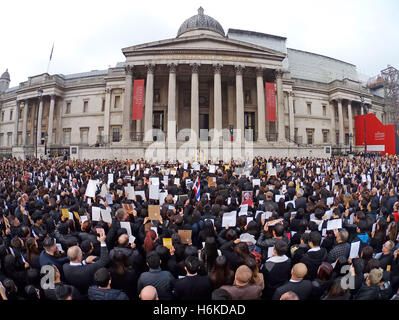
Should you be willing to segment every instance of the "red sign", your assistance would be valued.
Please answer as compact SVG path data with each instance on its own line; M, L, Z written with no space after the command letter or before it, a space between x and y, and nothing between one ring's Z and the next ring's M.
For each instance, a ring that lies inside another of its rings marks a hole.
M364 131L365 131L364 126L366 122L366 134L367 152L379 152L385 155L387 153L393 156L396 152L396 144L395 125L383 125L379 119L372 113L365 116L359 116L355 117L356 145L357 146L365 146Z
M133 88L132 115L132 120L142 120L143 118L143 109L144 89L144 79L137 79L139 80L134 80Z
M270 122L276 122L276 102L275 87L275 83L266 83L266 98L267 116L267 120Z

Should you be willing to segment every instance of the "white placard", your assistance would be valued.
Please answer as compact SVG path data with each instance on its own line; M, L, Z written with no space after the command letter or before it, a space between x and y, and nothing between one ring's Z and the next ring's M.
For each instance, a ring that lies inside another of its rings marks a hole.
M200 171L200 163L196 162L194 163L193 164L193 170L196 171Z
M333 212L333 211L334 210L329 210L325 212L325 215L328 221L332 216Z
M174 181L175 186L176 185L180 185L180 178L175 178Z
M101 208L97 207L92 207L92 220L95 221L100 221L101 217Z
M150 185L149 188L149 199L158 200L159 200L159 185Z
M132 236L132 234L130 222L120 222L120 227L126 229L129 236Z
M260 179L253 179L253 186L255 187L256 186L260 186Z
M277 176L277 171L274 167L274 169L272 169L269 171L269 175L272 176Z
M360 245L360 241L355 242L351 243L350 252L349 258L352 259L357 257L359 253Z
M231 211L233 212L227 212L223 214L222 223L222 227L226 227L227 226L232 227L236 226L236 218L237 212L235 211Z
M340 229L342 228L342 220L340 219L335 219L333 220L329 220L327 223L327 231L331 230Z
M244 204L246 205L241 205L240 208L239 216L243 215L247 215L248 211L248 204Z
M216 168L215 165L210 165L209 168L209 173L215 173L216 172Z
M155 185L159 186L160 182L159 184L159 178L157 177L153 177L149 179L151 183L151 185Z
M326 201L327 206L332 205L333 205L334 201L334 197L330 197L328 198L327 199L327 203Z
M95 195L97 188L97 180L89 180L86 190L85 195L88 197L95 197Z
M129 235L129 243L132 244L134 243L136 238L132 235Z
M264 212L261 217L261 220L268 220L271 216L272 218L273 212L268 211L266 211L268 212Z
M108 207L104 210L105 209L101 209L101 212L102 220L107 223L112 223L111 210L111 209L112 208Z
M247 215L247 226L252 220L253 222L253 217L248 217Z
M160 192L159 195L159 203L161 206L165 203L165 199L168 194L168 192L166 191L164 192Z
M131 187L125 187L125 192L127 195L127 199L130 200L134 200L135 194L134 187L130 186Z

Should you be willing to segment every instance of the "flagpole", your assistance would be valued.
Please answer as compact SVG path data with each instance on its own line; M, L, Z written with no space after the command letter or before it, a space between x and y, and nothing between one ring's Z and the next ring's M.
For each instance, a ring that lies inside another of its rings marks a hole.
M51 62L54 48L54 41L53 44L49 60L47 70L46 74L47 73L48 75L50 63Z

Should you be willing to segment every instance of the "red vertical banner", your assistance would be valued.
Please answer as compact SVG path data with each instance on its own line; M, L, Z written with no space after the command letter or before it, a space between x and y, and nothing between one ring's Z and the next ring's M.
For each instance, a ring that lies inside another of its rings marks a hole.
M266 98L267 116L267 120L270 122L276 122L276 100L275 87L275 83L266 83Z
M132 120L142 120L143 118L143 109L144 89L144 79L136 79L138 80L134 80L133 89L132 110Z

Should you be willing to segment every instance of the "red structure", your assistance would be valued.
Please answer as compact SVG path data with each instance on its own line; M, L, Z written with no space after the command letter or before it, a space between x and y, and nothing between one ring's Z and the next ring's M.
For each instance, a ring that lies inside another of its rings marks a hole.
M385 154L394 155L399 153L399 137L398 132L399 126L394 124L388 125L383 125L379 119L373 114L368 114L365 116L363 115L355 117L355 142L356 146L364 146L364 118L366 116L367 152L378 152L385 155Z

